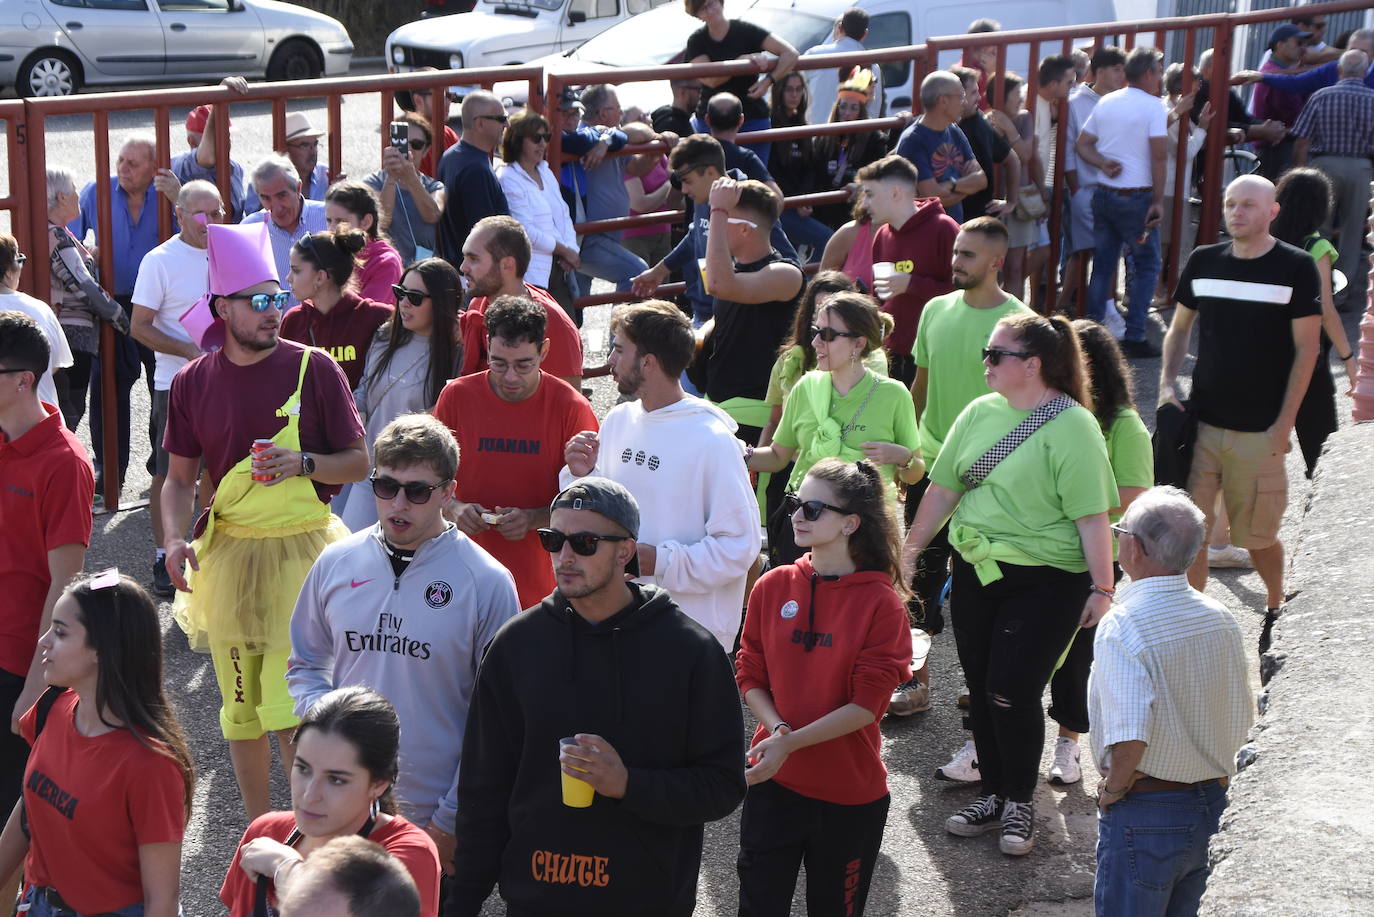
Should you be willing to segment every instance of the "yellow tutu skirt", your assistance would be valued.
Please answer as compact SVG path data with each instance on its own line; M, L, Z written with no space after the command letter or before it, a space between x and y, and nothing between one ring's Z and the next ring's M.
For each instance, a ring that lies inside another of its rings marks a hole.
M327 545L351 534L338 517L331 514L325 522L285 529L254 529L217 520L210 545L202 550L199 541L194 545L200 570L186 570L190 593L178 592L173 610L174 619L187 635L191 649L208 653L211 644L233 645L253 653L265 653L290 648L290 621L302 584L318 556Z

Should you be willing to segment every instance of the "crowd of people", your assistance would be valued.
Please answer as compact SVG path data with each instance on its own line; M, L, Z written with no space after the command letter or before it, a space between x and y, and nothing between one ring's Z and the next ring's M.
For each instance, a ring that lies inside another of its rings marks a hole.
M95 191L58 168L47 173L52 287L47 302L18 292L27 255L0 233L0 514L6 546L0 576L13 610L0 632L0 696L14 728L0 743L0 875L33 915L174 915L195 770L164 685L156 597L213 666L229 759L248 823L219 893L230 914L477 915L496 887L512 914L692 914L706 824L740 810L739 914L787 915L803 865L809 914L863 913L891 802L879 722L931 709L930 640L952 624L968 738L934 777L979 788L944 824L958 838L996 832L1004 855L1033 850L1046 710L1058 726L1048 783L1078 784L1084 733L1099 771L1098 914L1194 913L1209 874L1203 837L1216 831L1253 711L1249 660L1235 616L1203 592L1210 565L1252 564L1266 587L1261 654L1283 606L1285 455L1295 432L1309 475L1337 422L1331 349L1354 382L1354 359L1338 311L1359 301L1374 132L1374 33L1356 32L1329 49L1310 18L1274 28L1252 117L1227 112L1236 135L1265 143L1264 168L1220 188L1226 240L1183 251L1162 348L1150 341L1168 202L1214 114L1204 78L1142 46L1041 60L1035 99L982 48L921 82L922 114L898 128L751 145L749 132L827 120L864 122L885 111L881 67L793 70L802 55L765 29L725 17L719 0L684 0L702 25L686 42L688 61L777 58L763 75L673 83L673 102L641 121L606 84L562 95L546 118L476 90L461 101L461 130L436 159L433 99L409 92L378 171L353 182L317 163L321 133L299 112L287 116L285 146L217 189L214 109L187 116L187 150L160 171L151 137L126 138L111 183L115 276L97 281ZM139 375L149 389L151 577L82 572L105 476L127 475ZM102 467L75 433L84 417L100 443L100 324L115 327L118 468ZM587 368L576 300L596 278L630 295L612 311L608 365ZM1131 359L1162 357L1157 452L1133 394ZM1056 315L1042 279L1088 267L1086 319ZM577 234L576 224L684 206L684 226ZM815 54L863 50L868 14L851 9ZM1047 202L1065 189L1064 263L1048 264ZM271 811L272 734L291 787L291 811ZM608 372L620 401L598 418L582 382ZM784 196L844 189L853 205L784 209ZM1189 391L1177 383L1194 325L1200 329ZM159 195L173 202L176 234L158 239ZM676 271L687 283L678 303L654 295ZM556 175L544 161L554 141L572 158ZM668 152L610 155L655 140ZM1158 875L1137 876L1142 841ZM1053 150L1061 111L1070 148ZM1114 302L1124 254L1125 312Z

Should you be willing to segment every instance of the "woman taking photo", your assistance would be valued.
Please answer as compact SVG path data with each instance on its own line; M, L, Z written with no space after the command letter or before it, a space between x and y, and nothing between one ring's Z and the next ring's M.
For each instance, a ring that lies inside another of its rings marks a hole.
M746 466L753 471L777 473L796 458L787 489L794 490L816 461L832 456L849 462L866 457L875 467L892 466L883 470L884 486L890 502L896 504L895 476L911 484L923 477L924 466L919 454L917 425L910 395L902 384L870 370L864 361L875 351L881 351L882 340L891 326L891 318L880 312L871 297L844 291L834 295L816 310L815 324L807 329L816 357L816 370L804 374L789 394L771 444L746 449ZM790 563L800 554L785 519L769 518L770 552L777 563Z
M26 888L21 908L31 917L67 917L71 914L167 917L178 915L180 862L183 832L190 813L194 777L186 741L163 690L162 640L156 606L141 586L112 569L72 584L53 607L50 626L39 642L44 678L51 687L20 720L20 732L32 747L25 772L23 796L0 835L0 872L9 877L23 864Z
M377 329L394 314L393 305L361 296L350 284L357 254L368 244L367 236L357 229L306 234L295 244L290 253L289 286L301 304L285 313L281 321L280 337L326 349L344 371L351 388L356 388L361 380L366 355ZM388 286L387 299L395 295Z
M1348 394L1354 390L1358 369L1358 358L1349 341L1334 302L1333 268L1337 255L1336 247L1319 232L1326 225L1332 197L1330 180L1323 172L1312 168L1295 168L1284 174L1275 190L1280 210L1271 227L1271 233L1280 240L1308 251L1316 261L1320 282L1322 318L1321 350L1295 423L1295 432L1305 461L1307 477L1311 477L1325 441L1338 427L1335 386L1330 365L1330 352L1334 346L1349 383Z
M403 264L398 251L380 235L380 204L375 192L360 181L340 181L331 186L325 194L327 228L337 233L356 229L366 234L367 242L359 254L354 280L358 293L364 298L386 303L391 303L391 286L399 280Z
M911 643L899 569L900 531L878 469L864 460L854 464L826 458L814 465L787 502L796 543L809 552L794 563L774 568L761 576L750 595L737 662L737 682L745 701L759 722L748 757L746 797L740 827L740 916L788 914L800 865L806 864L809 915L862 914L885 827L889 797L879 726L893 688L910 677ZM850 864L859 863L856 882Z
M1150 434L1135 407L1131 372L1115 338L1098 322L1080 318L1071 323L1080 343L1091 384L1093 411L1106 442L1107 454L1117 486L1117 502L1108 513L1111 524L1120 520L1133 500L1154 484L1153 448ZM1068 786L1081 780L1079 737L1089 730L1087 684L1093 660L1094 628L1080 628L1050 684L1051 700L1049 715L1059 726L1048 782ZM1119 565L1114 567L1114 586L1121 576ZM1113 539L1113 558L1118 547Z
M1001 851L1020 856L1033 849L1033 797L1044 740L1043 689L1078 627L1092 627L1107 612L1114 590L1108 512L1119 500L1101 428L1093 415L1080 346L1067 320L1022 313L999 321L984 351L985 375L992 393L972 401L956 419L930 472L931 480L906 540L902 566L909 577L916 557L948 519L952 558L951 619L970 697L970 717L982 779L980 798L945 821L948 832L967 837L1001 829Z
M362 381L353 396L365 426L370 463L372 446L384 427L403 413L431 412L446 382L457 375L459 362L458 329L458 308L461 295L458 272L443 258L430 258L410 266L394 290L397 304L395 315L379 328L367 354ZM359 531L377 522L376 503L371 487L353 483L344 488L342 519L351 531Z
M707 106L711 97L720 92L733 93L744 105L744 120L739 133L766 130L770 125L769 107L763 100L767 92L787 75L798 59L798 52L789 43L759 26L740 19L726 19L722 0L684 0L686 12L705 24L688 37L682 62L693 63L747 59L760 68L767 66L770 52L778 60L770 73L714 77L697 77L704 87L692 126L700 133L709 133L705 120ZM768 165L770 144L748 144L740 142Z
M293 811L271 812L255 819L245 831L218 895L233 917L251 917L259 885L265 882L270 905L283 898L300 863L334 837L356 835L377 843L405 866L420 891L422 917L437 915L440 867L434 843L425 832L395 813L390 788L396 777L399 725L394 708L385 698L366 687L352 686L333 690L318 700L302 719L295 734L295 757L290 779Z
M580 260L577 241L567 203L562 197L559 184L545 160L548 143L556 136L543 116L528 109L524 109L512 116L501 141L501 156L505 163L498 172L498 178L507 200L511 216L521 223L530 240L531 258L523 279L530 284L549 290L553 271L564 273L579 266Z
M860 168L885 156L888 152L887 133L879 130L867 130L857 132L816 138L813 145L816 174L814 192L841 191L855 182L855 176ZM843 123L868 119L870 93L873 85L871 71L855 68L847 79L841 83L835 103L831 110L830 123ZM814 217L832 228L838 228L851 217L851 207L846 203L817 206Z
M774 142L769 170L786 197L808 194L814 190L816 175L812 137L802 137ZM800 72L792 72L782 79L772 93L772 128L806 126L810 100L806 80ZM834 230L813 217L813 208L809 206L784 209L779 221L789 240L799 249L809 247L811 252L802 263L818 260Z

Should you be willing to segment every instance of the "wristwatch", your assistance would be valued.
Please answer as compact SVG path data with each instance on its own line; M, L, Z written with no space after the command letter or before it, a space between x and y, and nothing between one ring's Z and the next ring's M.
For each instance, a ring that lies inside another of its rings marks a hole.
M316 463L313 457L307 453L301 452L301 476L309 477L315 473L316 469Z

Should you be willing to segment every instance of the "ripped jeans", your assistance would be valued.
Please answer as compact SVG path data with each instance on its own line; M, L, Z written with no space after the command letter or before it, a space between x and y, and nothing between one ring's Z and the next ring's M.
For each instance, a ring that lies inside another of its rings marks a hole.
M1089 573L1070 573L1050 566L1024 566L1001 562L1002 578L984 587L971 566L956 552L953 557L953 582L950 600L951 622L970 697L969 711L984 792L1019 802L1030 802L1037 784L1045 730L1042 696L1057 662L1072 639L1091 588Z

